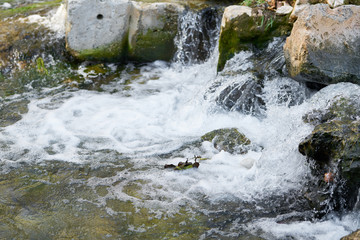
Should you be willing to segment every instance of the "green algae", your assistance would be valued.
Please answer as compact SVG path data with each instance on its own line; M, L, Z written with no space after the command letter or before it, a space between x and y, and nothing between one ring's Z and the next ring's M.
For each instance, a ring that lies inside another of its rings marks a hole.
M168 213L167 209L152 210L138 205L144 200L144 196L138 195L142 185L148 183L141 180L127 182L121 179L117 180L126 186L123 190L125 194L136 196L138 203L109 196L110 192L108 185L101 185L101 181L112 177L124 167L100 168L63 162L53 161L40 164L22 164L21 168L17 168L4 173L0 174L0 189L2 193L0 197L0 232L2 237L17 239L67 239L71 238L78 239L117 239L121 238L134 239L197 239L206 229L206 219L201 214L197 214L191 210L191 206L183 207L174 213ZM100 184L93 187L87 185L87 181L94 181L97 178ZM158 211L163 212L160 216Z
M68 48L68 51L79 60L82 61L88 60L90 61L113 62L122 62L126 59L127 53L127 33L126 36L124 36L123 40L116 42L116 41L105 46L97 47L99 48L80 50L82 51L76 51L72 49Z

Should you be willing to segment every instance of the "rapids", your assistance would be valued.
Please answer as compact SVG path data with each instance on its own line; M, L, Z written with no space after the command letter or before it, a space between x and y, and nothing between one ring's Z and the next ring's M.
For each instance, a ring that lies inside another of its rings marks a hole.
M49 88L8 97L2 101L29 100L28 110L18 122L0 129L0 168L3 175L26 168L22 177L30 176L31 169L44 169L38 174L50 177L31 181L53 185L62 184L61 181L52 181L47 166L54 164L64 164L89 169L84 178L73 175L66 178L67 183L62 187L72 189L73 194L55 195L59 202L81 207L72 209L82 215L86 204L91 205L89 216L100 214L114 230L118 224L124 231L107 231L96 233L103 238L140 238L144 236L148 239L170 238L209 239L249 239L256 236L267 239L338 239L360 227L359 209L341 216L333 214L322 220L306 219L306 213L301 212L302 200L298 200L303 186L311 179L310 164L298 151L298 143L312 132L313 126L303 122L302 117L313 109L325 109L336 96L360 96L360 87L349 83L342 83L329 86L315 93L282 74L266 71L260 96L266 104L259 115L226 109L217 102L218 95L229 86L243 83L254 76L257 54L250 52L241 52L229 61L221 73L216 73L217 59L216 41L209 41L207 46L209 53L205 61L190 61L195 56L186 56L180 51L172 64L159 61L142 65L129 64L125 67L109 64L109 68L120 72L119 77L102 86L102 91L84 90L73 88ZM202 135L213 130L235 126L252 141L252 149L246 155L234 155L215 149L211 143L198 141ZM182 171L163 169L164 164L192 159L196 154L202 157L199 168ZM30 210L24 207L21 214L31 218L42 218L31 211L41 208L31 205ZM184 16L183 21L194 29L194 19L202 19L195 14ZM281 50L281 40L276 38L266 51L271 52ZM44 238L55 235L67 227L57 226L58 230L44 230ZM0 225L0 235L9 236L10 225ZM177 218L176 227L163 227L163 223ZM178 41L182 49L190 49L197 46L186 46L179 36ZM79 72L91 83L93 79L79 68ZM84 226L79 233L89 233ZM83 188L92 193L82 195ZM24 230L30 236L36 233ZM218 33L218 21L216 28L211 30ZM143 221L137 218L148 220L150 225ZM73 167L65 167L71 172ZM91 172L101 172L92 176ZM0 200L6 202L4 195Z

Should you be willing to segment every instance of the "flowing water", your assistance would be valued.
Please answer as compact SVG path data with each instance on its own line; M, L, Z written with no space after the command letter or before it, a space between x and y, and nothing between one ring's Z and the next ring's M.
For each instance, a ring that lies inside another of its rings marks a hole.
M194 47L188 46L183 35L177 39L180 50L172 64L159 61L143 65L130 64L123 66L107 64L107 70L119 73L112 80L101 85L101 91L88 90L71 87L42 88L2 99L3 103L24 103L28 110L21 113L21 120L0 129L1 209L0 235L4 238L21 239L25 238L48 239L68 238L81 239L306 239L338 239L360 227L359 209L341 216L334 214L320 220L311 219L308 209L303 209L304 201L301 192L305 184L312 178L309 163L298 151L298 143L311 133L313 126L303 122L302 117L313 109L325 109L335 97L360 95L360 87L347 83L329 86L316 93L275 70L277 64L283 71L282 56L277 54L262 60L259 53L241 52L229 61L221 73L216 73L217 57L216 40L201 41L202 48L208 50L191 56L183 52ZM202 135L215 129L235 127L252 141L249 152L239 155L219 151L209 142L199 140ZM248 92L259 98L258 102L246 103L233 101L231 93L250 82L260 85L261 90L248 86ZM187 159L192 160L194 156L201 156L199 168L180 171L164 169L164 164L176 164ZM196 30L196 20L202 17L189 12L183 19L183 33ZM275 39L264 53L279 52L284 39ZM93 72L86 72L81 65L77 70L89 85L94 84ZM264 67L264 61L268 64L261 78L256 73L260 65ZM190 36L214 37L214 33L206 34L194 31ZM209 25L217 25L218 21L214 15ZM200 54L204 62L197 59Z

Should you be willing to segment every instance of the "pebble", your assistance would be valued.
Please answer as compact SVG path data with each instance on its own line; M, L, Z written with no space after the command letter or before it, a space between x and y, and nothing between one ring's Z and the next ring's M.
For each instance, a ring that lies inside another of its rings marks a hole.
M0 6L5 9L8 9L12 7L10 3L4 2L6 3L4 3Z

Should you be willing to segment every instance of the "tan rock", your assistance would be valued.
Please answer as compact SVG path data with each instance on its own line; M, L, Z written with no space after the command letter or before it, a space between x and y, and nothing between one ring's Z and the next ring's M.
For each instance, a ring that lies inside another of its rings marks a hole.
M225 9L222 20L221 26L224 28L228 22L235 18L244 14L249 15L247 16L252 16L252 8L245 6L235 5L233 5L226 8Z
M354 232L349 235L342 238L340 239L343 240L359 240L360 238L360 229Z
M325 85L343 81L360 83L360 18L360 6L348 5L332 9L326 4L308 5L300 14L298 19L295 23L291 33L284 46L284 54L286 59L288 70L291 76L301 81L310 82Z

